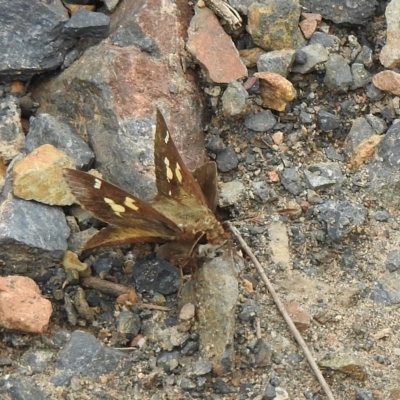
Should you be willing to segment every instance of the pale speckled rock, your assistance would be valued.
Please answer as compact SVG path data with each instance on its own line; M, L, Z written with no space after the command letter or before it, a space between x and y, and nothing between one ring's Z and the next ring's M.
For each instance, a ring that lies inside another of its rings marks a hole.
M40 289L32 279L20 276L9 276L7 277L0 277L0 326L7 329L31 333L41 333L46 332L52 312L52 306L50 301L42 297Z
M192 19L188 33L187 48L205 70L210 79L216 83L228 83L231 81L247 77L247 69L241 60L238 52L231 38L226 33L221 26L214 12L207 8L195 8L195 15Z
M22 130L19 103L18 99L12 96L8 96L0 101L0 157L5 163L9 162L21 152L24 144L25 136Z
M53 205L70 205L75 202L75 198L68 188L62 175L62 168L75 168L75 162L63 152L51 145L47 144L38 148L21 160L15 163L13 170L13 191L16 196L26 200L34 200L43 203Z
M380 53L379 58L382 64L387 68L391 69L400 66L400 35L399 24L400 2L399 0L393 0L387 5L385 13L387 27L386 38L386 45L382 49Z

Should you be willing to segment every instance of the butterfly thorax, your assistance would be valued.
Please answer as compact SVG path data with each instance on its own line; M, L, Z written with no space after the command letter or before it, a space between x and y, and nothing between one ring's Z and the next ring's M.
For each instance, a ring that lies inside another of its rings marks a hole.
M177 240L184 242L190 242L196 240L198 237L199 233L205 233L207 240L211 240L211 241L225 233L220 223L212 212L207 206L201 205L192 198L186 196L178 202L174 199L161 198L155 200L151 204L154 208L172 221L180 228L182 232L181 237Z

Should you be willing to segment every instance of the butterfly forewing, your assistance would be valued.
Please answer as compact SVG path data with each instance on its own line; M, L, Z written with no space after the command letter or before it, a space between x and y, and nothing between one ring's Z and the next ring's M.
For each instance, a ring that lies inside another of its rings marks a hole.
M173 239L168 235L164 237L157 232L149 230L143 230L135 228L107 227L94 235L85 245L84 250L92 249L103 246L116 246L129 243L129 244L136 243L161 243Z
M168 237L173 240L182 233L180 228L173 222L146 203L128 193L114 185L101 179L84 172L70 169L64 169L63 172L65 179L74 196L81 206L89 211L97 218L103 221L121 228L134 228L142 233L147 231L150 236Z
M218 184L217 165L213 160L202 165L193 171L193 176L199 185L206 199L208 207L214 214L217 208L218 198Z
M198 204L207 205L207 202L201 189L184 163L173 141L162 114L157 109L156 124L156 129L154 146L155 148L154 157L156 177L156 183L158 191L158 197L170 197L178 201L181 198L188 195L197 200Z

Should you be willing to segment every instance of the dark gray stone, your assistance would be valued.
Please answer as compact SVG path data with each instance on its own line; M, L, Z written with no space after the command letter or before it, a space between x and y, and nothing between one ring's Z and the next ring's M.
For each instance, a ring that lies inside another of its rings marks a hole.
M12 400L43 400L47 399L49 394L47 394L41 390L41 389L31 378L27 377L15 377L11 376L10 378L1 383L8 386L8 392L10 395Z
M367 67L371 67L373 63L373 50L366 46L362 46L360 53L357 56L354 62L356 63L360 63Z
M347 155L351 155L356 153L357 147L377 133L375 131L369 123L365 117L359 117L353 121L353 123L349 133L346 138L345 147L344 149Z
M373 101L377 101L381 99L385 96L385 92L384 92L379 89L373 84L371 82L371 84L367 86L366 93L367 97L371 99Z
M267 203L272 202L278 199L278 196L274 190L267 182L263 181L257 181L252 183L253 191L256 196L260 199L261 203Z
M324 110L320 110L317 115L317 120L319 128L324 132L330 132L337 128L341 126L341 121L340 117L334 114L328 112Z
M295 50L278 50L276 51L271 51L267 53L261 54L257 62L257 68L258 72L266 71L271 72L277 73L286 78L289 72L290 72L290 68L294 60L295 56Z
M358 63L354 63L351 67L351 74L352 72L353 81L350 87L351 90L355 90L359 88L367 86L371 81L372 79L371 75L365 68L363 64Z
M244 114L247 108L247 103L246 101L249 96L247 91L240 82L236 81L231 81L228 85L221 98L222 102L222 107L224 115L229 116L238 116Z
M177 292L181 284L179 269L175 267L168 262L158 257L146 257L148 258L138 259L132 271L132 276L136 286L137 291L142 292L156 292L167 295Z
M110 39L114 45L124 47L133 45L150 54L156 57L160 57L160 53L156 42L151 38L145 35L139 25L135 21L129 20L115 31L110 35Z
M273 128L277 121L274 115L271 110L264 110L259 113L247 116L244 120L244 125L249 129L253 130L257 132L265 132Z
M308 169L311 173L316 174L323 177L329 181L328 185L334 185L338 187L343 183L344 179L342 172L338 163L320 163L322 164L317 164L309 166Z
M212 362L211 362L207 360L197 360L193 366L193 367L192 371L194 375L199 376L205 375L211 372L213 367Z
M372 300L379 304L392 305L400 303L400 281L397 279L393 279L393 274L387 271L386 275L382 276L379 281L375 283L375 287L370 296Z
M70 19L65 25L63 29L63 33L68 37L73 38L77 38L81 37L88 38L97 38L101 39L107 37L109 33L110 17L100 12L93 12L83 8L81 8L73 14Z
M385 210L381 210L383 211L377 211L374 215L375 220L382 222L387 222L389 220L390 216L390 214Z
M241 305L242 310L239 312L238 316L240 320L248 322L254 321L258 314L259 314L260 310L259 306L249 299L248 301L247 301Z
M268 384L263 394L263 400L271 400L275 399L276 395L275 385L274 387L272 384L268 383Z
M163 368L165 372L169 372L175 369L178 365L179 360L181 357L179 351L164 351L159 354L159 355L156 362L158 367L159 367Z
M53 207L39 203L15 198L10 193L0 208L0 259L3 263L3 274L19 274L34 277L40 274L40 268L49 268L60 262L67 248L67 241L70 231L67 225L64 214L61 208Z
M339 49L340 44L340 40L337 36L328 34L326 33L317 31L313 34L309 40L309 45L317 44L321 44L324 48L329 49L334 51L338 51Z
M320 219L326 223L327 231L328 234L332 240L337 241L343 238L352 231L358 227L362 226L364 224L367 214L367 210L361 205L344 200L335 201L333 200L329 200L324 203L316 207L319 212Z
M388 253L385 265L386 269L390 272L394 272L400 269L400 250L395 250Z
M382 161L385 166L393 168L398 168L400 164L400 122L396 122L388 129L384 137L377 147L378 156L382 158Z
M336 183L335 182L321 175L318 171L314 172L314 173L305 169L304 171L304 175L307 183L310 188L314 190L324 189L328 187L332 186Z
M291 193L295 195L299 195L303 190L303 185L302 185L299 173L293 168L285 168L283 171L281 178L281 183L285 188L287 190Z
M112 348L102 346L100 342L93 336L85 332L77 330L72 333L68 342L59 353L56 365L58 372L51 380L55 386L64 386L69 385L72 377L77 376L99 377L111 372L116 373L131 368L128 355Z
M226 145L218 134L213 134L207 138L206 145L207 150L211 151L212 153L217 154L224 150L226 147Z
M221 172L228 172L236 168L237 168L239 161L238 157L233 148L229 146L228 146L218 154L216 160L218 168Z
M141 321L140 317L136 314L129 311L122 311L118 316L116 320L116 327L117 331L125 335L128 340L132 340L139 332L141 327Z
M360 0L356 1L330 0L300 0L304 12L309 12L321 14L324 18L332 21L337 24L347 24L364 25L367 20L373 16L378 3L376 0Z
M372 396L371 392L365 389L357 389L356 392L355 396L355 400L373 400L373 396Z
M378 135L386 132L387 128L387 124L385 120L383 120L383 119L371 114L366 115L366 118L369 123Z
M67 10L59 0L48 2L37 0L27 1L23 0L1 1L0 26L0 81L9 80L28 80L36 74L55 69L62 65L65 53L77 43L61 34L65 22L69 19Z
M304 74L308 73L316 69L324 69L324 64L328 58L328 53L324 46L318 43L306 46L301 49L306 56L306 62L300 65L296 65L292 68L292 72Z
M331 54L328 59L325 65L326 71L324 82L327 88L336 93L346 93L353 81L353 79L350 67L342 56L338 54Z
M29 132L26 137L25 145L25 149L30 152L44 144L50 144L64 152L74 160L77 168L80 169L88 169L94 161L94 153L78 134L74 127L68 124L59 121L49 114L39 114L38 116L31 119Z

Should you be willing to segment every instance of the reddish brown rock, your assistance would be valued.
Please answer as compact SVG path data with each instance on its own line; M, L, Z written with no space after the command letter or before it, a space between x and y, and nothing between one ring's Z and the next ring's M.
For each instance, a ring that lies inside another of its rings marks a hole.
M260 90L261 96L263 100L263 107L273 109L279 111L284 111L287 103L295 99L296 95L296 91L290 81L280 75L276 73L270 72L259 72L254 74L254 76L260 79Z
M322 16L320 14L310 13L302 13L302 17L304 18L299 24L299 26L303 34L306 39L309 39L316 30L319 24L322 20Z
M372 80L374 85L381 90L387 92L391 93L397 96L400 96L400 74L392 71L382 71L375 75Z
M68 188L63 178L62 173L62 168L75 168L75 162L63 152L51 145L47 144L41 146L21 160L15 163L13 170L13 191L16 196L26 200L33 200L47 204L54 205L69 205L73 203L75 199Z
M42 297L40 290L34 281L30 278L19 276L9 276L7 277L0 277L0 326L10 330L14 330L31 333L41 333L46 332L52 312L52 307L50 301Z
M247 69L241 60L238 52L230 36L225 33L216 16L209 8L196 8L196 12L191 22L188 34L187 48L207 73L210 79L216 83L225 83L247 77Z
M309 314L299 308L299 304L295 302L293 302L286 304L285 307L287 311L293 322L299 331L299 332L303 332L308 329L311 319Z

